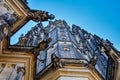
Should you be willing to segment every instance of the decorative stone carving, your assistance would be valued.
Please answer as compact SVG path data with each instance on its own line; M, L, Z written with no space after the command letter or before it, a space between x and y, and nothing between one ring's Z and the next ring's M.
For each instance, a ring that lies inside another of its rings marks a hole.
M38 44L39 51L40 50L44 50L47 46L48 48L48 45L52 39L51 38L47 38L49 39L43 41Z
M55 70L59 68L63 67L61 63L60 64L60 59L55 55L57 54L53 54L51 55L52 57L53 69Z
M97 62L98 58L96 55L90 60L90 63L89 61L88 65L92 70L94 68Z
M82 50L85 46L84 41L82 40L80 40L79 42L79 46Z
M19 39L19 45L21 46L25 46L27 42L28 38L26 38L22 33Z
M23 67L18 67L17 71L17 75L15 79L16 80L22 80L22 78L25 74L25 68Z
M52 19L50 20L54 19L54 15L53 14L49 15L48 12L43 11L39 10L31 10L28 15L29 15L29 16L32 20L36 22L43 21L48 21L48 19Z
M43 50L45 50L48 46L48 45L52 39L50 38L46 40L43 40L43 41L39 43L37 47L35 47L31 50L35 56L38 56L40 51Z
M86 55L90 54L89 53L89 51L86 47L84 50L83 48L83 53Z
M102 45L101 47L101 52L104 53L107 51L105 49Z
M10 27L6 22L6 21L1 18L0 19L0 40L1 40L8 35L9 31L10 31Z
M10 32L10 30L14 22L15 23L17 21L18 17L15 13L11 14L9 13L4 13L6 14L2 14L0 17L0 41L7 36L8 36L8 35Z
M0 17L4 18L2 19L5 20L11 27L16 20L17 22L18 16L16 13L10 14L10 13L6 13L0 16Z
M74 24L72 26L72 32L76 34L78 34L78 32L80 29L80 27Z

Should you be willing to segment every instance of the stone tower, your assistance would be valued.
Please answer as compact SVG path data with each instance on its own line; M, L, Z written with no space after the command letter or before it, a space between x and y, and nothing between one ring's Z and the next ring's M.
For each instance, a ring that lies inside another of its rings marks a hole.
M82 30L79 26L73 25L72 24L72 28L63 20L56 20L54 21L49 21L49 24L45 27L40 23L38 24L33 28L24 36L23 37L27 39L26 42L27 43L23 45L26 46L37 46L39 42L40 42L49 38L51 38L52 39L48 46L44 51L40 51L38 54L37 58L36 71L36 79L45 80L45 79L50 80L64 80L68 79L75 80L79 79L82 80L107 80L105 79L110 80L115 79L115 75L113 74L116 74L115 69L116 65L117 66L113 58L114 57L115 59L117 58L112 55L116 54L119 55L119 52L114 48L112 43L108 40L101 39L101 38L96 35L91 35L93 34L89 33L83 29ZM20 41L15 45L21 45ZM56 76L51 76L54 75Z
M113 44L108 40L105 40L97 36L87 32L86 30L82 29L78 26L73 24L71 28L66 21L62 20L59 20L49 21L49 23L46 27L42 25L42 21L46 21L54 18L54 15L49 15L48 12L43 11L39 10L33 10L28 7L27 4L26 0L19 0L21 1L15 0L1 0L0 5L0 31L1 29L0 36L0 80L69 80L119 80L120 78L120 52L114 48ZM10 37L21 28L25 24L32 19L33 21L40 22L32 28L27 34L23 35L23 34L19 37L19 41L15 44L14 45L10 45Z

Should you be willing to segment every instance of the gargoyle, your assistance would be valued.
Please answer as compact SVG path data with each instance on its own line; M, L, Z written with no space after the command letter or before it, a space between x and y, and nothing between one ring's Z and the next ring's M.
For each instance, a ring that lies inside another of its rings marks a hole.
M33 55L37 55L35 56L39 55L39 51L44 50L50 45L48 45L52 39L51 38L47 38L49 39L44 40L38 44L38 46L33 48L31 51L35 54Z
M92 59L90 60L88 64L84 65L91 68L89 69L93 69L94 68L96 64L98 59L97 55L94 55Z
M39 10L31 10L28 14L31 19L36 22L43 21L48 21L50 19L51 20L55 18L56 17L52 14L49 15L49 13L45 11Z
M52 57L53 69L56 70L59 68L63 67L60 61L60 59L55 55L57 54L53 54L51 55Z

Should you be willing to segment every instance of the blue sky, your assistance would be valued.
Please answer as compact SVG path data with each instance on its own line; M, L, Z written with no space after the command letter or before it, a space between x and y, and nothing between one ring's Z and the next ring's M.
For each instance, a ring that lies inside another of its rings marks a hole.
M28 4L31 9L35 9L47 11L50 13L54 14L57 17L54 19L59 19L64 20L71 26L73 24L75 24L79 26L84 29L93 34L95 34L101 37L101 38L108 39L112 42L117 49L120 50L120 1L118 0L28 0ZM30 22L13 36L11 40L11 44L13 44L17 42L17 37L19 37L21 33L28 33L26 32L32 28L36 23L35 23L31 21L32 22Z

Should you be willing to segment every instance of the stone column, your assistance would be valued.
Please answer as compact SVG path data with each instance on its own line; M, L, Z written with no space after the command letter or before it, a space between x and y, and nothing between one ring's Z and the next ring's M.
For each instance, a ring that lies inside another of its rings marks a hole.
M23 67L18 67L17 71L17 75L15 79L16 80L22 80L22 78L25 74L25 68Z

